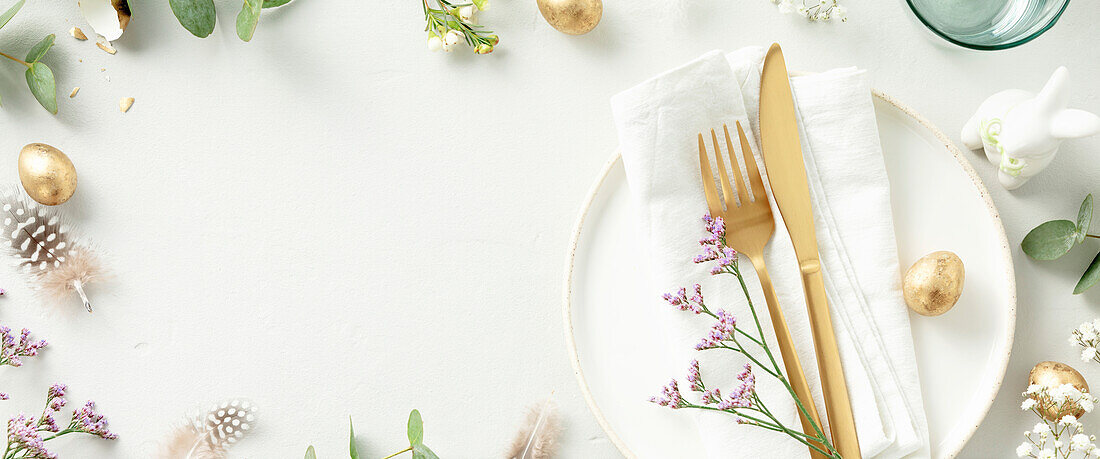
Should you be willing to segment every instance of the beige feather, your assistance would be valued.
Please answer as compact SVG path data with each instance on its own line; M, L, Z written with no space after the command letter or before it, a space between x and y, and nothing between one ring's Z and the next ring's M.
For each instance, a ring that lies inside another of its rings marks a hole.
M224 459L228 456L226 450L253 429L255 420L255 407L249 401L235 399L226 401L212 407L205 413L191 417L186 424L176 428L161 447L160 459Z
M556 453L558 445L557 441L562 429L555 407L551 399L547 399L545 402L530 408L524 423L516 435L506 457L510 459L549 459Z

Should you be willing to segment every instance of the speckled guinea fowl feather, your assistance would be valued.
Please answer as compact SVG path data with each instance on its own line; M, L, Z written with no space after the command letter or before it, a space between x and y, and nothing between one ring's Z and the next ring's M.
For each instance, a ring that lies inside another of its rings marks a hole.
M20 266L37 281L36 289L48 296L58 299L66 298L74 292L80 296L86 308L91 312L91 306L84 291L84 286L103 277L103 270L98 257L90 247L81 244L65 222L64 217L58 209L41 205L31 200L17 187L5 187L0 190L0 215L3 225L0 240L7 242L6 247L11 254L15 256Z
M235 399L226 401L212 407L204 413L189 418L187 423L175 429L165 444L159 457L163 459L223 459L227 457L227 449L252 430L255 419L255 406L246 400Z

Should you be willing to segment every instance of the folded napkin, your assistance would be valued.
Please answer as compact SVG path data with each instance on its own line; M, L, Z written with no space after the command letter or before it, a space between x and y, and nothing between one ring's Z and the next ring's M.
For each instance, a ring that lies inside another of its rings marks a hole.
M902 297L888 181L881 151L870 88L863 70L849 68L790 78L801 126L804 155L827 294L864 457L928 457L930 448L907 310ZM725 55L717 50L614 96L612 105L644 253L648 253L655 302L646 308L669 326L666 358L686 367L691 358L699 358L707 386L732 390L743 359L728 350L693 351L693 345L705 336L711 320L675 310L659 300L661 293L700 283L708 305L735 313L741 327L755 328L739 285L731 276L709 276L709 265L693 265L703 233L701 218L707 209L699 174L697 133L716 129L721 140L724 122L736 137L735 122L740 121L753 144L757 145L760 74L765 50L754 46ZM780 222L764 256L822 419L826 420L797 261L785 226ZM732 414L694 411L700 437L710 457L808 457L807 447L782 434L736 423ZM801 429L793 401L779 383L757 370L757 389L771 411L789 427ZM743 258L743 270L763 328L777 359L779 355L756 275ZM761 173L765 171L758 147L754 147ZM781 217L772 200L774 215Z

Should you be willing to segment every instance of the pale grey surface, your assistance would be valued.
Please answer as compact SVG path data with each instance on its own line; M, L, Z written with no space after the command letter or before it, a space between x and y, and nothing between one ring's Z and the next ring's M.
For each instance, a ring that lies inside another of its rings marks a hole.
M0 369L13 400L0 403L0 416L38 408L48 383L65 380L76 398L95 398L123 439L113 444L91 439L58 440L55 449L65 457L146 457L188 408L230 396L249 396L263 408L258 432L237 451L247 457L297 457L312 442L322 457L346 457L347 415L354 416L365 457L379 457L403 447L405 416L415 406L425 414L427 443L444 457L492 457L504 450L526 406L554 391L568 427L562 439L564 457L612 457L618 455L584 405L565 352L560 309L562 263L576 211L592 180L617 143L606 101L613 93L710 50L781 41L791 67L810 71L854 64L870 70L875 87L914 107L956 139L958 129L986 94L1009 87L1038 88L1057 64L1070 66L1075 106L1100 112L1098 7L1086 0L1071 4L1061 23L1037 41L1011 51L983 53L942 46L915 21L901 1L850 0L848 24L809 24L777 13L767 0L607 2L602 25L586 37L566 37L544 24L533 1L497 0L483 18L503 39L492 56L427 52L419 2L305 1L265 13L253 43L241 44L231 29L238 1L218 1L221 21L212 37L201 41L180 28L163 2L134 2L135 18L113 57L66 35L70 25L84 25L72 1L31 3L0 34L0 50L21 55L42 35L58 33L58 44L46 60L59 76L60 115L51 117L30 98L17 64L0 65L0 91L3 95L0 177L14 182L17 149L28 142L47 142L70 154L80 173L80 189L65 209L106 254L117 273L113 284L92 291L98 312L89 316L75 303L43 308L12 273L0 278L10 294L0 301L0 322L15 328L29 326L52 342L50 350L20 369ZM1099 385L1100 365L1080 362L1064 339L1076 323L1100 315L1100 288L1081 296L1070 295L1075 279L1097 250L1096 241L1056 262L1032 262L1015 245L1031 227L1047 219L1069 217L1100 179L1099 138L1068 142L1049 170L1012 194L996 185L993 167L976 155L970 158L993 192L1014 250L1019 288L1017 339L1004 390L963 456L1008 456L1033 420L1018 410L1018 393L1032 364L1049 358L1070 363ZM118 98L137 98L129 114L118 113ZM76 84L83 88L75 100L65 97Z

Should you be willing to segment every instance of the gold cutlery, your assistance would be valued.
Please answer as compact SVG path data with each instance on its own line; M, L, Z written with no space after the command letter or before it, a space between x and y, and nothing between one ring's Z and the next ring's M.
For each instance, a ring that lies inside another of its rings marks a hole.
M792 94L782 51L778 44L773 44L766 55L761 79L760 112L761 149L771 189L791 238L800 269L815 348L831 436L836 449L846 459L861 458L853 415L824 288L809 192Z
M727 225L725 244L748 258L756 270L764 295L789 382L805 411L800 418L805 434L814 435L816 425L823 429L786 322L779 305L763 259L764 248L774 233L775 223L764 186L751 148L739 121L737 127L752 195L748 194L728 128L723 124L727 152L737 188L736 200L730 182L716 134L711 130L714 152L725 204L725 211L716 189L703 135L699 134L699 159L703 185L710 214L715 217L722 217ZM812 458L819 459L826 457L810 448ZM817 447L824 449L819 443Z

